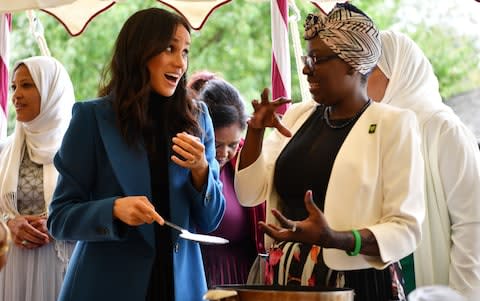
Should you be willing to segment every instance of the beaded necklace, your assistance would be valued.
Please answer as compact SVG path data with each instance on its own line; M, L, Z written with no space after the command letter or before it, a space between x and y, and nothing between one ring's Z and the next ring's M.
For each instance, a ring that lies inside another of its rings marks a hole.
M341 124L335 125L337 124L332 124L329 118L330 113L331 109L331 106L327 106L324 111L323 118L328 127L332 128L333 129L340 129L346 127L352 123L357 119L360 117L360 116L367 108L371 103L371 99L369 98L368 100L362 108L352 117L343 123Z

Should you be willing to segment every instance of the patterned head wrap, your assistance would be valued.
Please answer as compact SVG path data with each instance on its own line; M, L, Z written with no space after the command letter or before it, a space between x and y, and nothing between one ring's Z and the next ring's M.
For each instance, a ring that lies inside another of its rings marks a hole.
M356 7L348 3L337 3L334 9L327 15L321 13L308 15L304 25L304 40L310 40L317 36L336 54L343 60L356 70L364 75L370 72L377 63L381 53L381 44L379 36L379 32L372 20Z

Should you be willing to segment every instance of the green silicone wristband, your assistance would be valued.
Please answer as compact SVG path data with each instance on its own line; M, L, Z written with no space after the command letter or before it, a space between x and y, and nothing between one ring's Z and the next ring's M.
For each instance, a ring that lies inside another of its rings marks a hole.
M350 256L356 256L360 254L361 246L361 236L358 230L353 229L352 231L355 241L354 250L350 252L348 250L347 253Z

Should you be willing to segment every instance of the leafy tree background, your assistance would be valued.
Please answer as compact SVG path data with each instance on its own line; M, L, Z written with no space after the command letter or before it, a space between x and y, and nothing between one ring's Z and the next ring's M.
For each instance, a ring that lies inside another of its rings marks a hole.
M270 7L270 0L235 0L217 9L209 18L201 30L192 32L192 45L190 51L189 74L197 70L208 70L218 73L237 87L243 95L249 109L251 99L258 98L262 89L270 85L271 40ZM480 83L480 62L479 47L473 39L445 26L432 26L420 21L413 24L404 24L402 17L399 13L403 0L380 1L376 0L354 0L353 3L370 15L381 29L393 28L403 31L412 37L425 52L431 61L440 82L441 93L444 98L478 87ZM61 25L52 17L42 12L36 12L45 29L45 36L52 55L61 61L70 73L75 89L76 98L79 101L96 97L100 75L104 64L108 61L115 38L125 20L134 12L140 9L153 6L166 8L153 0L120 2L92 20L83 33L77 37L71 37ZM10 64L19 59L34 55L39 55L40 51L33 36L29 31L28 20L24 13L14 13ZM293 49L291 48L292 101L301 101L299 81L296 69ZM295 1L302 14L298 24L301 38L304 18L307 13L317 11L315 7L307 1ZM10 109L9 133L14 125L14 112ZM303 49L306 44L301 40Z

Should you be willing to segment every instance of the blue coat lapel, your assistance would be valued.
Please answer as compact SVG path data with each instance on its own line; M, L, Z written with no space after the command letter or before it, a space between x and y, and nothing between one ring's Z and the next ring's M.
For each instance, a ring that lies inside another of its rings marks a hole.
M143 147L135 149L127 146L116 127L113 112L107 101L105 105L99 106L99 110L96 110L98 125L107 155L110 160L111 165L119 183L123 190L124 194L128 196L137 195L146 195L151 198L151 188L148 157Z
M111 166L119 184L122 189L125 196L135 196L144 195L151 199L151 186L148 157L143 146L135 149L127 146L115 125L114 114L109 102L105 101L103 104L98 106L98 110L95 110L97 119L98 126L103 142L105 150ZM153 226L145 224L138 227L147 242L153 246L154 238Z

